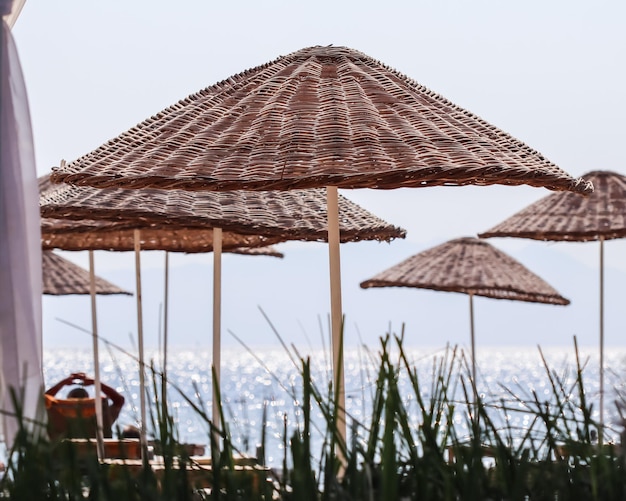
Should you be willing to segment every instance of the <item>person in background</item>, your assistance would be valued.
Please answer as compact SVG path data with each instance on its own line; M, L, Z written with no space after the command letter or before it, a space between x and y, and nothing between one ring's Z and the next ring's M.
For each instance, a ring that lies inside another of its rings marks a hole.
M44 396L48 419L48 433L51 439L64 438L95 438L97 429L95 399L90 397L84 387L94 385L94 380L83 373L73 373L46 391ZM112 427L119 415L125 401L124 397L108 385L101 382L100 386L102 394L103 437L112 438ZM57 394L63 387L76 384L82 385L69 391L64 399L57 398Z
M141 438L141 433L139 428L133 425L128 425L123 429L122 434L122 438L129 439L137 439Z

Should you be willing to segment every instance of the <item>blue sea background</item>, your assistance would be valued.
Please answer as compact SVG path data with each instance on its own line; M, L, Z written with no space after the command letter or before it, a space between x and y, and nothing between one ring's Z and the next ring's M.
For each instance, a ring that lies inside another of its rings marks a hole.
M292 434L295 426L302 422L300 395L300 363L297 357L290 357L285 349L269 347L247 349L242 347L225 349L222 354L221 389L225 416L236 447L242 453L254 455L261 441L265 411L266 461L271 466L281 466L284 457L285 427L287 422L287 438ZM168 353L168 402L181 442L208 445L208 425L184 396L211 416L211 352L192 349L176 349ZM478 372L478 390L488 402L513 401L512 394L524 399L534 390L540 400L549 400L552 390L538 347L480 347L477 354ZM345 352L346 405L351 424L358 421L369 427L371 416L371 399L374 391L380 346L349 348ZM124 394L127 402L117 423L121 426L139 423L139 377L137 361L132 354L105 345L100 354L101 379ZM610 348L605 355L605 422L613 429L607 436L616 438L621 429L617 401L621 401L626 371L626 348ZM44 375L47 387L76 370L93 374L93 356L90 349L48 349L44 356ZM420 378L422 396L428 396L433 378L433 365L454 348L430 348L407 348L408 357ZM598 418L599 373L597 349L579 348L586 396L593 405L595 418ZM575 348L571 347L549 347L542 350L548 366L561 380L572 383L576 372ZM324 349L299 352L302 357L310 357L314 381L323 392L331 375L329 357ZM400 388L414 426L420 425L413 391L402 377ZM509 412L508 424L523 431L530 424L530 417L519 402L514 402L521 412ZM145 356L158 374L161 369L161 355L154 350ZM152 372L148 367L147 378L150 395L154 394ZM319 424L324 422L318 408L313 408L313 420ZM465 420L460 411L454 422L463 431ZM319 449L322 437L318 431L312 441ZM148 434L154 428L148 423ZM572 387L572 397L577 393Z

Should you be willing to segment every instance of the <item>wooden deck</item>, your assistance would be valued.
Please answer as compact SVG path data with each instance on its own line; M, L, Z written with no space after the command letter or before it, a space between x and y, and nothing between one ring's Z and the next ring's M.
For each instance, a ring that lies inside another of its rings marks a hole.
M105 459L99 459L99 463L107 468L107 475L110 480L136 478L148 467L154 474L159 483L169 471L174 474L182 467L186 470L185 475L190 485L197 489L211 489L215 476L211 457L202 455L190 455L183 461L175 457L172 464L166 465L163 456L151 454L149 458L142 459L140 439L104 439ZM271 487L271 469L258 464L256 458L241 456L234 456L232 468L221 467L220 473L224 475L233 475L240 484L248 485L251 490L258 492L264 488ZM97 461L97 442L92 439L72 439L60 442L65 446L70 447L80 463L86 464L89 460ZM185 453L203 452L205 448L192 444L181 444Z

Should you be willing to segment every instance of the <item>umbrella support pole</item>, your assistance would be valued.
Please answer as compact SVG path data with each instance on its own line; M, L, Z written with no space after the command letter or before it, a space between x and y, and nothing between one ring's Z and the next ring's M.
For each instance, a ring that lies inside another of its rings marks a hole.
M163 329L163 350L162 373L162 386L161 390L162 408L162 419L166 420L167 414L167 366L168 344L168 321L169 299L169 252L165 250L165 261L164 268L165 266L164 283L164 306Z
M94 375L96 423L96 428L97 450L98 458L103 459L105 456L103 430L103 411L101 403L101 384L99 360L99 343L97 323L96 292L94 262L93 250L89 250L89 264L90 290L92 325L93 360L94 368Z
M328 228L329 256L330 280L331 308L331 323L334 385L336 394L337 416L337 430L340 439L345 445L347 433L345 410L345 393L343 363L343 339L340 262L340 232L339 225L338 192L337 187L327 187L327 206Z
M215 429L220 429L220 414L219 410L221 361L221 300L222 242L222 228L213 228L213 257L214 261L213 286L213 356L213 379L212 418ZM220 435L216 434L215 438L217 442Z
M471 345L471 353L472 373L473 385L475 393L477 393L476 384L476 368L475 345L475 340L474 317L473 296L470 292L469 296L470 316L470 323Z
M600 292L599 318L600 326L600 337L599 341L600 345L599 376L600 380L599 383L600 401L599 410L600 414L599 419L599 424L598 441L601 446L603 444L604 424L604 238L601 236L599 240L600 246L600 278L599 282Z
M136 275L136 289L137 311L138 339L139 377L140 407L141 426L140 427L140 438L142 453L142 459L145 464L148 460L148 456L146 432L146 407L145 384L144 359L143 326L142 303L141 280L140 243L140 230L134 229L134 236L135 267Z

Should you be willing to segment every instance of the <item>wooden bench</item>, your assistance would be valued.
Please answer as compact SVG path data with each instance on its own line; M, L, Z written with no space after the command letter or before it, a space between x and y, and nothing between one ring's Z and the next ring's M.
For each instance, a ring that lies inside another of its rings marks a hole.
M257 464L250 464L250 458L244 458L240 461L236 457L233 469L225 468L221 471L250 479L251 488L255 492L260 492L264 485L271 481L271 469ZM187 481L196 489L211 489L213 476L211 457L198 457L185 463ZM139 476L145 466L141 459L105 459L100 462L108 466L108 479L113 480ZM158 482L161 482L167 470L162 458L148 461L149 468L153 471ZM182 465L175 460L170 470L178 470Z
M139 439L110 439L104 439L104 454L106 458L129 459L141 459L141 445ZM91 457L97 457L97 441L94 439L64 439L60 444L70 446L79 459L85 459Z

